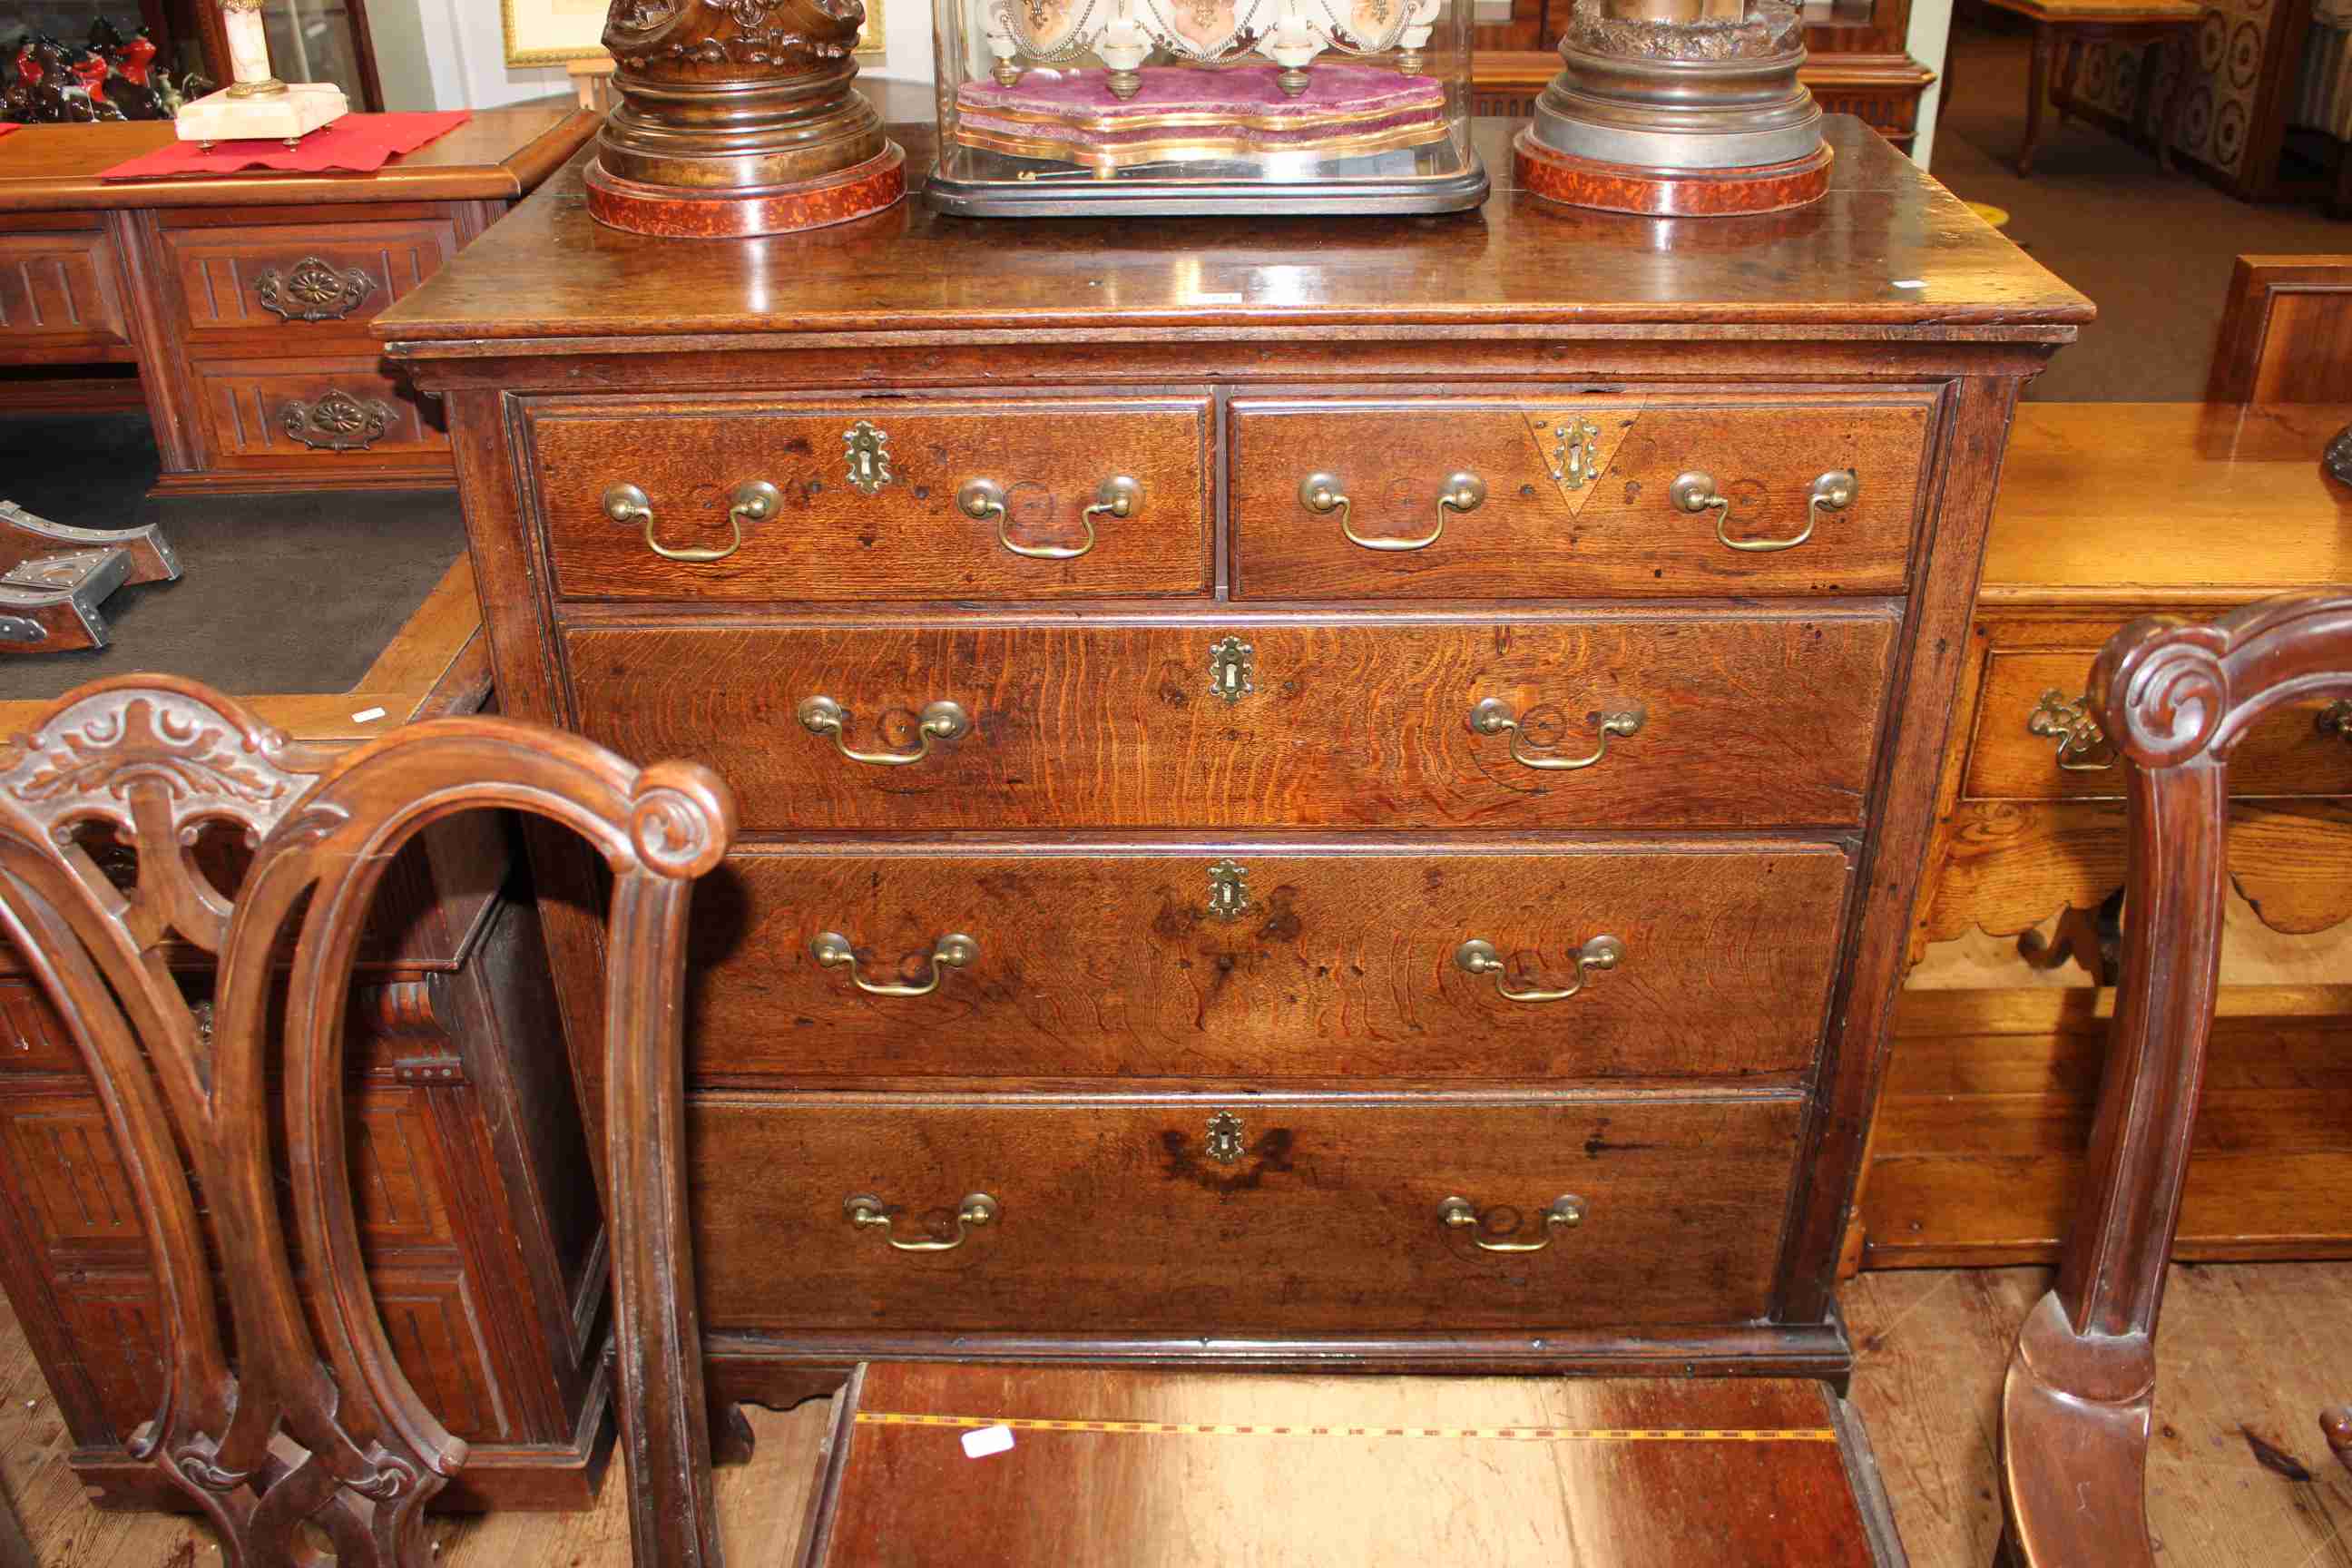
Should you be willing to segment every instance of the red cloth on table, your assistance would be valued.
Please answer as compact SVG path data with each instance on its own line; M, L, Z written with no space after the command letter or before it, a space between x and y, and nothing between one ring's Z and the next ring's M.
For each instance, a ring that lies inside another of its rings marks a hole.
M472 118L470 110L436 112L350 114L302 138L294 147L268 140L224 141L207 150L195 142L178 142L104 171L100 177L111 180L234 173L248 169L311 173L332 172L373 173L392 157L418 149Z
M4 136L20 128L19 123L0 121L0 136Z

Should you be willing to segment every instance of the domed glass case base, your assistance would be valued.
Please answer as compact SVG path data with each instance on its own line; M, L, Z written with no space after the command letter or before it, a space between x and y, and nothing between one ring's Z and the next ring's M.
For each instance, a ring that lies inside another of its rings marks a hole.
M1220 212L1438 213L1477 206L1489 183L1467 134L1468 3L1455 0L936 0L940 60L940 158L924 194L936 207L958 215L1076 216L1109 212L1171 216Z

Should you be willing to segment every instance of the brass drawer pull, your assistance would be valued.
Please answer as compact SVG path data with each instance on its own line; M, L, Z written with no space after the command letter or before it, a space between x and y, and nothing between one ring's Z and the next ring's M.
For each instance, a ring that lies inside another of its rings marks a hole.
M1793 548L1810 540L1822 512L1844 510L1859 495L1858 477L1850 470L1832 470L1818 477L1810 492L1806 524L1802 531L1792 538L1735 540L1727 532L1730 500L1717 492L1714 479L1706 471L1683 472L1673 483L1669 494L1675 505L1685 513L1698 513L1710 508L1717 509L1718 540L1727 548L1746 552L1774 552Z
M1510 733L1510 754L1515 761L1528 768L1549 771L1574 771L1595 765L1607 755L1611 736L1631 736L1642 731L1647 715L1643 708L1598 714L1599 746L1590 753L1580 757L1535 756L1522 749L1524 735L1518 717L1501 700L1490 698L1476 703L1468 718L1473 731L1486 735Z
M1451 1195L1440 1205L1439 1215L1442 1224L1450 1228L1470 1230L1472 1242L1482 1250L1495 1253L1517 1254L1541 1251L1549 1247L1557 1231L1579 1226L1585 1215L1584 1200L1573 1194L1564 1194L1556 1199L1545 1212L1545 1231L1541 1239L1530 1241L1489 1240L1484 1234L1483 1217L1467 1199Z
M2334 735L2352 746L2352 699L2340 699L2327 704L2315 718L2315 731L2323 735Z
M1506 1000L1527 1004L1556 1002L1576 996L1587 986L1591 972L1614 969L1624 956L1624 944L1620 939L1605 934L1588 940L1578 952L1575 983L1562 989L1513 991L1506 983L1507 965L1493 944L1479 939L1465 940L1455 951L1456 965L1469 974L1493 976L1497 994Z
M991 1224L1000 1211L997 1201L987 1193L973 1193L963 1197L956 1213L957 1233L953 1239L908 1241L899 1239L893 1232L893 1223L880 1199L869 1194L855 1194L845 1200L845 1211L851 1223L857 1227L878 1227L890 1247L902 1252L925 1253L950 1251L961 1246L972 1229Z
M262 306L286 321L315 322L345 320L377 286L370 275L362 268L341 271L320 257L303 256L284 272L276 268L266 268L255 278L255 292Z
M999 542L1013 553L1032 559L1066 560L1084 556L1095 547L1097 535L1094 520L1098 515L1128 520L1139 509L1142 495L1140 484L1129 476L1118 475L1103 480L1097 488L1097 500L1082 510L1081 519L1085 531L1085 543L1076 546L1025 545L1015 542L1010 535L1004 488L988 479L969 479L959 490L958 502L966 514L977 520L996 519Z
M724 559L736 552L741 544L743 521L767 521L781 513L783 497L773 483L758 479L740 485L731 496L729 519L733 537L725 548L669 548L655 539L656 518L649 496L641 487L627 483L614 484L602 497L602 508L613 521L624 524L642 521L644 543L656 554L670 561L705 563Z
M2116 757L2111 749L2102 760L2083 760L2106 748L2106 739L2099 724L2090 716L2086 698L2070 700L2056 688L2044 691L2026 722L2029 734L2056 741L2055 764L2064 772L2101 772L2113 768Z
M1344 537L1360 547L1381 552L1406 552L1422 550L1436 542L1444 533L1449 510L1465 513L1475 510L1484 500L1487 489L1481 477L1465 471L1448 477L1436 500L1436 527L1425 536L1415 538L1370 538L1355 533L1349 524L1350 502L1336 475L1326 472L1310 473L1300 484L1298 494L1302 505L1318 515L1337 512Z
M812 734L831 735L840 753L850 761L878 766L900 766L919 762L929 755L933 739L957 739L971 730L970 719L958 703L944 700L930 702L922 709L919 722L919 745L909 752L874 752L856 751L846 742L845 732L852 715L830 696L817 695L804 700L798 709L798 719Z
M829 931L819 934L811 943L812 954L822 967L849 966L851 979L859 990L870 994L893 997L919 997L937 991L948 969L964 967L977 961L978 943L967 935L950 933L938 938L929 952L929 977L919 984L898 982L869 983L858 971L858 956L846 937Z
M313 401L290 400L279 409L279 424L288 436L310 449L335 452L367 451L388 433L397 415L391 404L380 398L361 398L339 388L327 391Z

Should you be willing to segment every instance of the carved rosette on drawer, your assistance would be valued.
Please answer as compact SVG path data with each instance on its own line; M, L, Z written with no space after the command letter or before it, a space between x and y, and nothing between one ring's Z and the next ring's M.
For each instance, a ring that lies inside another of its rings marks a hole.
M278 419L286 434L307 447L340 453L366 450L384 436L397 415L390 404L381 399L361 398L340 389L331 389L312 401L291 400L281 407Z
M361 268L343 271L316 256L305 256L284 271L275 268L266 269L256 278L255 293L262 306L286 321L315 321L346 320L376 288L375 280Z

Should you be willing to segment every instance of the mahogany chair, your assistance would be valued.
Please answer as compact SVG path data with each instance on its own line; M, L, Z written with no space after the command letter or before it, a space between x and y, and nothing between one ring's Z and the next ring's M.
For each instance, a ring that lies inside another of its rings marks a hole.
M2017 1337L2003 1390L2000 1471L2008 1520L2002 1559L2041 1568L2150 1566L2143 1488L2155 1383L2153 1343L2177 1223L2216 994L2226 882L2227 774L2232 750L2254 722L2287 705L2310 705L2319 724L2334 723L2352 689L2352 591L2276 597L2202 626L2167 616L2141 618L2116 633L2095 663L2088 699L2104 731L2127 760L2128 858L2122 971L2082 1198L2054 1288L2035 1305Z
M584 837L610 868L605 1056L606 1173L623 1447L632 1479L632 1528L639 1563L693 1563L698 1542L714 1539L698 1334L680 1167L683 933L693 880L717 865L734 830L731 795L705 769L674 762L640 769L580 738L511 721L458 718L404 727L341 754L309 753L215 692L170 677L135 677L86 686L60 700L29 733L0 744L0 923L77 1037L142 1212L165 1326L163 1393L132 1449L211 1518L231 1565L428 1565L422 1509L464 1464L467 1450L427 1410L396 1364L362 1260L347 1164L341 1032L353 954L374 888L401 845L430 823L463 810L507 806L553 819ZM216 826L242 831L253 856L232 900L199 866L198 840ZM179 942L216 957L210 1026L172 978L164 954ZM137 855L119 887L90 851L94 833ZM315 1323L298 1290L281 1200L316 1310ZM273 1171L273 1122L282 1133L286 1169ZM215 1304L215 1271L228 1297L226 1325Z

